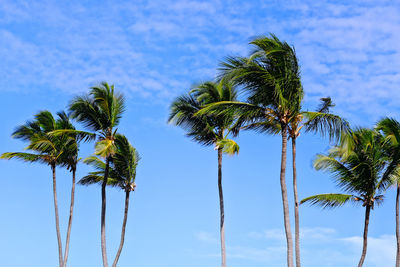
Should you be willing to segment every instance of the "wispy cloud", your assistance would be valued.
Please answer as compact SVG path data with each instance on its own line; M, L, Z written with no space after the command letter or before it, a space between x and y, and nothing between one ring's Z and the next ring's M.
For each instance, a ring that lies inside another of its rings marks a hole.
M305 266L354 266L358 261L361 254L362 242L362 236L343 237L332 228L316 227L314 228L301 228L301 235L302 261ZM227 254L228 258L231 262L237 260L245 260L248 262L261 262L271 264L275 266L283 266L286 259L286 247L284 231L280 229L271 229L260 232L252 232L247 234L247 239L244 245L231 242L227 244ZM395 235L382 235L368 237L368 250L365 265L374 267L389 266L394 265L395 255ZM195 238L200 242L215 244L219 242L213 234L206 232L199 232ZM199 252L202 256L215 257L219 256L218 251Z
M227 55L247 55L250 49L247 43L253 36L273 32L295 46L301 63L306 99L312 103L321 97L330 95L338 105L338 112L359 122L367 114L373 120L384 114L394 115L399 113L396 100L400 97L398 86L400 79L400 16L400 4L392 1L354 1L350 2L318 1L248 1L190 1L186 0L170 1L144 1L108 3L91 7L76 1L66 3L9 1L5 0L0 3L0 42L2 46L0 72L3 78L0 82L1 90L33 90L40 88L77 92L83 90L88 86L102 80L114 82L125 91L140 97L167 100L190 87L191 83L214 78L218 61Z

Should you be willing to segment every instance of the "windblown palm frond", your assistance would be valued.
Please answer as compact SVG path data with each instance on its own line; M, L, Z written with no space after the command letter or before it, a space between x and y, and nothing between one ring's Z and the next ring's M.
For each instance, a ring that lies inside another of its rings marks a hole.
M215 149L223 148L222 149L223 153L230 155L238 154L240 149L239 145L233 140L231 139L221 139L223 140L219 140L216 142L216 146Z
M308 197L302 200L301 200L300 204L309 203L307 204L320 206L325 209L326 208L332 208L339 207L350 201L356 201L355 197L353 195L341 194L318 194L320 195L316 195Z
M45 155L35 154L31 153L19 152L7 152L0 155L0 159L8 159L6 160L13 159L18 159L27 162L38 162L48 164L49 161L47 156Z

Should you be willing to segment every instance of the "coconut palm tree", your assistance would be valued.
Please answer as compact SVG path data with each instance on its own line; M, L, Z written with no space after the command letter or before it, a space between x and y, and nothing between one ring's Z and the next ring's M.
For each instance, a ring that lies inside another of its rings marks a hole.
M377 130L381 131L384 135L389 144L387 151L389 158L390 165L389 165L388 169L396 168L400 166L400 123L396 120L392 118L384 118L379 121L376 126ZM400 180L396 179L400 174L394 177L394 183L397 189L396 196L396 236L397 244L396 263L396 267L400 267L400 233L399 210L400 186Z
M101 242L103 266L108 267L106 248L105 226L106 204L106 188L109 171L110 161L116 149L114 142L117 129L115 128L119 123L125 107L123 95L114 91L114 85L110 86L107 82L103 82L97 86L91 87L90 93L86 95L74 98L69 105L69 109L72 117L94 133L75 132L87 137L92 137L96 135L98 140L95 147L95 153L105 159L104 179L102 183L101 195L102 197L101 220Z
M297 138L299 137L302 130L309 132L318 133L322 135L328 134L331 139L339 139L342 134L348 132L349 128L348 123L338 116L330 113L329 109L334 106L330 97L325 98L321 98L321 103L317 110L312 112L308 111L299 111L290 121L288 129L288 135L292 142L292 157L293 179L293 184L295 219L295 244L296 266L301 267L300 254L300 238L299 215L299 204L297 188L296 145Z
M62 244L60 231L58 206L56 184L56 166L66 164L64 154L71 154L73 150L77 154L76 140L68 135L64 135L52 136L47 133L61 129L70 128L74 126L65 124L65 113L58 113L59 117L56 121L50 111L42 111L35 115L35 120L29 121L15 130L13 134L13 138L21 139L30 143L26 149L30 152L11 152L3 153L0 158L6 159L10 159L14 158L22 160L26 162L37 162L46 164L50 166L52 171L53 185L53 195L55 214L56 231L57 235L59 258L59 266L62 267L63 263Z
M232 127L235 122L235 116L219 115L194 115L202 108L209 104L224 101L235 101L237 96L235 87L231 84L224 81L218 83L206 82L197 86L186 95L182 95L174 100L170 108L169 122L181 127L187 131L186 135L202 145L214 145L218 156L218 182L220 213L220 228L221 250L221 261L222 267L226 267L225 236L224 211L224 202L222 184L222 157L223 153L232 155L239 152L239 147L236 142L228 138L232 131Z
M335 181L338 185L346 194L339 193L329 194L322 194L316 195L303 199L301 203L308 203L312 205L318 205L324 208L329 208L338 207L348 202L360 203L365 209L365 213L362 254L358 266L361 267L365 259L367 248L367 241L370 212L374 209L375 205L381 204L383 200L383 193L391 183L392 176L396 175L396 168L389 168L388 159L385 151L386 145L384 137L374 130L360 128L349 134L346 134L340 144L332 148L327 155L319 154L314 162L314 167L318 170L324 170L332 173Z
M76 172L79 159L78 160L79 143L81 140L82 136L78 134L72 133L68 133L67 136L69 140L69 144L64 150L60 157L60 165L66 167L72 174L71 196L70 203L70 208L68 224L66 237L64 254L63 263L63 267L66 267L68 258L69 250L70 237L72 224L74 204L75 191L76 177ZM64 112L58 113L59 118L56 123L59 126L55 129L71 130L75 131L75 128L70 121L68 115ZM51 135L51 133L48 134Z
M124 244L125 232L127 220L129 203L130 192L135 190L136 184L135 185L136 169L140 158L138 153L125 136L117 134L115 138L116 151L112 158L112 162L107 183L110 186L118 187L125 191L125 205L123 222L122 226L120 244L112 266L116 267ZM96 183L103 183L104 177L105 163L98 157L93 156L86 159L84 162L95 167L98 171L90 173L79 181L79 184L84 185L88 185Z
M303 93L300 77L300 70L294 48L286 43L279 40L276 36L272 35L268 37L258 37L249 43L254 47L252 54L248 58L242 57L228 57L221 67L221 78L232 82L236 85L242 86L247 96L246 102L232 101L223 101L209 105L197 114L202 115L207 114L211 115L230 114L238 117L234 129L246 128L270 134L281 134L282 140L280 179L281 191L284 215L284 223L287 245L287 266L293 267L293 241L290 227L289 208L285 176L286 172L287 142L290 122L300 109Z

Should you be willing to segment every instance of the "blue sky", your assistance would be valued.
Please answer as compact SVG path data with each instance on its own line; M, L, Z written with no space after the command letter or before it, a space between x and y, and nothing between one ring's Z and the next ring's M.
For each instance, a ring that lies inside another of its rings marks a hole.
M370 126L384 115L399 118L400 46L400 5L393 1L129 1L16 1L0 0L0 79L2 130L0 134L1 152L22 150L26 145L10 137L13 129L44 108L54 112L64 109L73 95L85 93L89 87L103 80L113 84L127 96L127 109L118 131L127 135L142 157L138 170L137 191L132 195L125 246L118 266L158 267L219 266L218 222L217 156L212 147L202 147L185 138L183 130L166 124L169 104L174 97L187 91L192 84L214 78L219 61L228 55L247 55L250 50L248 42L255 36L271 33L295 46L301 66L303 83L306 93L305 108L315 108L320 97L331 96L336 105L335 112L345 117L354 125ZM280 138L243 132L237 140L241 147L240 156L224 158L223 167L226 214L226 235L229 266L285 266L285 246L279 182ZM47 166L29 165L14 161L0 161L3 179L0 189L0 201L3 213L0 222L0 245L1 265L44 267L57 265L57 251L51 191L51 172ZM354 266L360 257L363 209L350 206L335 210L322 211L316 208L301 207L302 253L304 266ZM69 266L100 266L100 187L77 187L76 210L72 232ZM394 264L395 247L394 226L394 190L389 190L383 206L375 209L372 214L366 266L390 266ZM329 148L329 141L305 134L298 141L299 195L303 198L316 193L337 192L328 174L316 172L311 166L314 155ZM107 234L109 258L113 258L118 244L123 208L124 193L110 188L108 192ZM64 169L57 169L61 224L64 237L69 203L70 176ZM92 154L94 144L83 144L81 150L82 158ZM90 169L83 165L78 168L78 177L85 175ZM288 170L287 179L289 193L291 174Z

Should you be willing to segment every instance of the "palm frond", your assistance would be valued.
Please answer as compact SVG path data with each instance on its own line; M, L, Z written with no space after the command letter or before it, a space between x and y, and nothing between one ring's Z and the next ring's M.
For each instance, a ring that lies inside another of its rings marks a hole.
M216 143L216 149L217 149L221 148L223 153L230 155L238 154L240 149L239 145L233 140L231 139L221 139L223 140L218 140Z
M305 198L306 199L301 200L300 204L302 204L306 203L310 205L316 205L322 207L323 209L328 208L332 208L339 207L350 201L356 201L353 195L341 194L318 194L320 195L316 195Z
M342 136L350 131L349 123L345 120L339 116L328 113L320 112L303 112L303 114L306 119L306 121L304 125L306 132L310 132L317 133L321 134L323 136L328 135L331 140L339 140Z
M30 153L22 152L7 152L2 154L1 153L0 159L8 159L6 160L13 159L18 159L27 162L39 162L49 164L50 161L49 158L44 155Z

